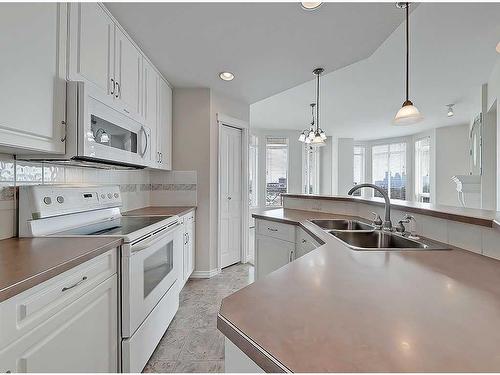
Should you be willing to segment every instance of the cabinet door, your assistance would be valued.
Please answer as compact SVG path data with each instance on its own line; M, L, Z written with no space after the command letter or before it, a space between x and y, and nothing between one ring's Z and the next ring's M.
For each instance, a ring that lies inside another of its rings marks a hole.
M122 111L137 119L140 115L140 84L141 74L142 56L140 52L128 38L119 28L115 26L115 69L116 89L115 98L119 98L118 106Z
M0 372L28 372L32 373L77 372L83 373L90 372L117 372L118 355L117 348L118 344L117 299L117 276L114 275L59 312L43 325L36 328L25 336L0 352Z
M195 226L195 221L194 216L193 216L190 227L189 236L189 275L191 275L194 270L195 266L195 251L196 247Z
M115 26L112 20L100 5L96 3L70 3L69 40L69 66L68 79L76 81L82 81L91 84L97 88L105 95L113 95L115 87L114 81L114 30Z
M256 273L257 280L258 279L285 265L294 259L295 245L294 243L256 234L255 241Z
M151 167L159 167L159 160L160 160L157 148L158 128L158 102L159 80L159 76L152 66L147 60L143 58L143 91L142 98L143 106L142 115L146 124L151 130L151 139L153 144L151 146Z
M172 90L165 80L161 79L160 80L159 99L159 104L158 145L158 149L160 153L161 168L167 170L172 170L172 94Z
M0 131L0 147L55 153L65 153L64 133L66 89L66 65L67 5L63 3L3 3L0 12ZM10 152L17 150L4 150Z
M319 245L315 239L304 230L302 228L298 227L296 232L297 236L296 243L296 252L295 256L298 258L304 255L318 247Z

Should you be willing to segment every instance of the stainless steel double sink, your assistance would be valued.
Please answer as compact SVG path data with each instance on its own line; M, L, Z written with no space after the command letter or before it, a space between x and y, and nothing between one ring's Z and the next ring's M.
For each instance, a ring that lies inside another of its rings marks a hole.
M436 242L427 239L423 240L422 239L416 240L407 238L400 234L375 229L372 225L357 220L339 219L322 219L320 220L311 220L311 222L341 241L353 250L366 251L386 251L395 250L399 251L406 250L449 250L446 246Z

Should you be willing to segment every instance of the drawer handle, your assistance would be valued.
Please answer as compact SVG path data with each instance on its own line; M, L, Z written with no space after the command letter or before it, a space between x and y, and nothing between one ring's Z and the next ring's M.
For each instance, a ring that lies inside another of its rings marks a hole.
M68 287L64 287L62 288L62 292L64 292L73 288L81 284L87 280L87 276L84 276L81 280L72 285Z
M278 229L267 227L268 230L273 232L277 232L278 230Z

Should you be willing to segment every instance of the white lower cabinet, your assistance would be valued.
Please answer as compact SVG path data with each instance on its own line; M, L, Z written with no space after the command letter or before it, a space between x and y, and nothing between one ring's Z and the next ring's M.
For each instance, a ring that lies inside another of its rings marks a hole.
M187 214L181 217L181 221L183 226L183 251L181 273L181 281L180 288L182 289L194 270L195 264L195 211L192 211Z
M0 373L13 372L48 373L70 372L74 373L93 372L118 372L118 308L116 262L116 249L112 255L104 254L68 271L0 304L0 317L4 322L6 336L0 333ZM29 331L16 338L24 331L16 327L9 328L9 324L18 326L20 320L22 325L32 325ZM17 319L3 320L12 315L13 310L18 315ZM45 318L32 326L33 320L39 320L40 316ZM109 272L113 273L103 281L100 280ZM56 285L60 295L54 295ZM113 269L105 268L109 264ZM81 273L89 275L80 277ZM52 311L57 304L57 309ZM16 337L15 332L20 332Z
M303 229L301 227L297 227L296 232L296 259L308 253L313 250L320 245L312 236Z
M298 258L313 250L320 245L316 240L303 229L294 225L274 222L260 219L256 219L255 246L255 265L256 279L259 279Z
M256 235L255 239L256 259L255 258L256 266L256 278L258 279L285 265L294 259L295 247L295 243L293 243L279 239L261 235Z

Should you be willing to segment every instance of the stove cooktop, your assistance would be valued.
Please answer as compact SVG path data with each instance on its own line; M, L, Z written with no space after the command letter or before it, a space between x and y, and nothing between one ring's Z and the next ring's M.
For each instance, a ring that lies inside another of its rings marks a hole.
M100 235L105 236L126 236L130 234L146 227L152 225L169 218L173 216L142 216L138 217L130 216L124 216L107 221L91 224L52 234L55 236L59 235L66 236L82 236L89 235L96 236Z

